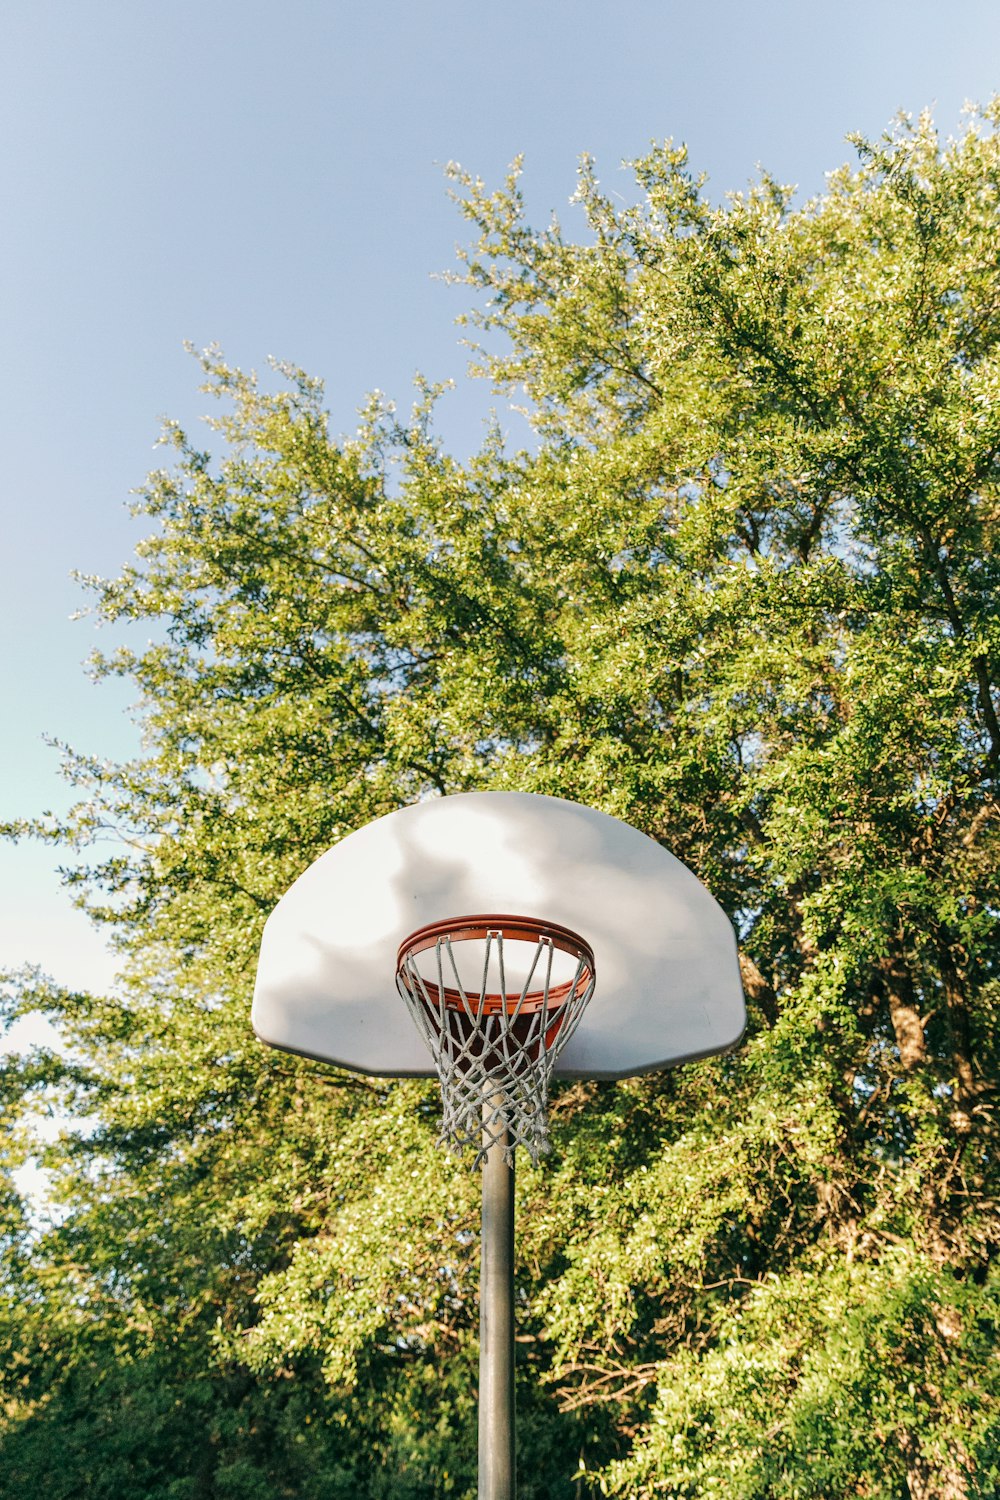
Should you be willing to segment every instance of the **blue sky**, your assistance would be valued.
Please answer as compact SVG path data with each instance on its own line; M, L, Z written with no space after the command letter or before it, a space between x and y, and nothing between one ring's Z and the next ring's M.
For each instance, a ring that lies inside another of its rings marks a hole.
M453 159L495 183L515 153L525 152L528 207L538 219L566 208L580 151L594 154L604 186L629 198L630 178L619 164L667 135L686 142L716 196L745 185L760 164L807 196L822 190L824 174L851 156L847 132L881 133L897 110L931 108L946 133L959 129L962 104L1000 90L1000 9L995 0L843 0L837 7L794 0L684 4L651 0L510 0L502 6L394 0L370 8L324 0L102 0L6 0L0 63L0 193L0 302L5 354L0 420L3 458L2 818L66 806L56 753L43 745L45 733L113 758L135 747L124 689L92 686L80 666L94 640L92 623L68 618L87 601L69 573L115 573L139 536L125 511L129 493L159 459L153 448L163 414L194 426L204 405L184 342L221 344L232 362L259 368L273 354L325 378L335 426L349 432L365 393L376 386L405 404L417 369L433 379L461 378L466 360L453 321L463 296L432 277L451 265L464 228L447 195L442 166ZM0 967L35 961L65 983L106 984L111 962L59 886L51 849L0 846ZM453 447L471 450L491 397L479 383L447 397L440 422Z

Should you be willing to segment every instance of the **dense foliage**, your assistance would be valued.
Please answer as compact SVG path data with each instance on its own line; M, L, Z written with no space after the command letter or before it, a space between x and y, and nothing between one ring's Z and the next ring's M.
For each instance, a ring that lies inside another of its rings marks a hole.
M97 663L137 684L146 750L128 766L71 757L81 802L59 837L94 849L81 897L114 934L127 968L115 997L61 993L32 975L10 989L8 1013L41 1010L59 1025L65 1050L9 1059L2 1094L15 1161L26 1108L57 1103L72 1122L47 1154L57 1212L33 1230L12 1192L2 1202L0 1490L59 1497L462 1497L474 1492L477 1181L437 1149L435 1089L352 1078L264 1051L248 1033L248 1003L260 926L277 897L318 852L367 820L420 796L486 787L550 792L602 807L657 837L705 880L738 925L752 1026L733 1056L631 1083L557 1089L552 1158L519 1172L519 1444L523 1496L715 1496L744 1500L983 1500L1000 1492L997 1074L1000 993L996 950L1000 465L1000 105L943 145L928 120L902 125L801 209L774 181L714 208L670 145L635 164L642 202L618 209L584 162L577 195L587 226L578 241L525 224L516 174L497 192L455 170L456 195L475 234L462 270L483 332L482 372L525 404L538 432L533 451L512 453L493 432L470 463L453 460L433 437L433 392L406 423L375 407L353 440L334 439L318 384L289 368L270 387L206 355L207 388L221 401L209 452L173 428L174 466L152 475L137 507L153 528L130 570L94 587L108 622L144 622L154 641Z

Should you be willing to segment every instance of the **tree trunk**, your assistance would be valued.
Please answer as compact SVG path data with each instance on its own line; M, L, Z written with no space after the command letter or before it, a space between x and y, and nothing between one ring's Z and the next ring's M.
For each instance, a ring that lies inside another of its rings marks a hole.
M914 1002L912 981L905 962L896 954L881 962L880 969L888 1003L889 1011L902 1066L908 1071L913 1071L926 1061L926 1049L924 1023Z
M970 1500L965 1474L950 1457L946 1458L940 1467L933 1467L926 1461L915 1434L901 1429L897 1434L906 1469L906 1481L909 1500Z

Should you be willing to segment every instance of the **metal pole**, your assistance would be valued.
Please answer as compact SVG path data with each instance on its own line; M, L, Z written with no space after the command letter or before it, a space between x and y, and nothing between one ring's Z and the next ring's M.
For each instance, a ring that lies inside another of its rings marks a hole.
M482 1205L480 1307L479 1462L478 1500L516 1500L514 1361L514 1166L505 1161L503 1141L488 1148L482 1170ZM489 1103L484 1106L484 1116L494 1114Z

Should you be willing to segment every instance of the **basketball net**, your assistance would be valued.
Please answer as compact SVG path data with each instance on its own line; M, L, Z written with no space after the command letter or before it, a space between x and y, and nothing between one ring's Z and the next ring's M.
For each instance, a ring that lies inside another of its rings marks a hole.
M572 1036L595 987L595 967L591 947L569 929L515 917L479 916L442 921L416 931L400 947L397 965L397 987L432 1054L441 1085L443 1108L441 1140L457 1150L474 1149L477 1167L493 1145L500 1145L509 1164L517 1145L524 1145L534 1162L551 1149L547 1121L548 1090L555 1060Z

